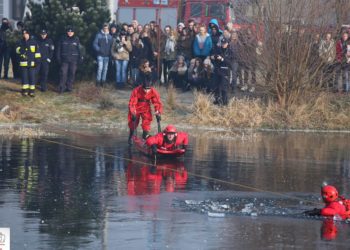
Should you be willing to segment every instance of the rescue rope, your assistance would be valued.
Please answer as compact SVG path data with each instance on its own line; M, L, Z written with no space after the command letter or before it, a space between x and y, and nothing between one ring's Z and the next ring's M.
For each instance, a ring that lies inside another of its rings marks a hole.
M255 187L242 184L236 182L232 182L219 179L216 178L203 175L194 173L187 171L188 175L191 176L203 179L214 181L232 186L240 187L245 189L263 192L283 197L300 201L307 203L316 205L320 205L322 203L303 199L295 196L273 191L266 190ZM96 153L95 151L87 148L82 147L64 143L51 140L42 138L35 138L37 139L49 143L61 145L72 148L84 151L91 153ZM99 153L99 154L110 157L116 159L120 159L128 161L133 163L137 163L148 166L152 166L157 167L156 164L156 160L153 164L147 162L136 160L124 157L106 153ZM181 171L179 170L174 169L166 167L161 167L164 169L169 170L175 172L181 173Z

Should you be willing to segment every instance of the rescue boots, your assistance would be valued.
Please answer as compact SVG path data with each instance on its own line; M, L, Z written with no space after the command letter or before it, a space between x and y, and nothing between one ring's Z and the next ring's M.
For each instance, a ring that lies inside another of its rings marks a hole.
M30 89L28 95L31 97L35 97L35 91L32 89Z
M27 92L30 90L26 89L22 89L21 93L23 97L24 96L28 96L29 93Z
M134 144L133 143L132 137L134 132L133 130L130 130L129 134L128 143L130 145Z
M143 131L142 138L145 140L150 136L148 131Z

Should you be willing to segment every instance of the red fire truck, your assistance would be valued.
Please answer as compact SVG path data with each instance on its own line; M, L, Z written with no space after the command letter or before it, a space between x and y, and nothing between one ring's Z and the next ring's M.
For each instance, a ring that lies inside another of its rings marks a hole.
M185 22L190 19L194 19L198 23L203 23L208 24L212 18L216 18L221 26L230 21L234 23L235 28L239 29L249 24L250 19L256 15L256 8L253 4L249 4L250 1L244 0L119 0L117 14L117 21L129 23L134 19L138 20L142 24L148 23L151 21L161 22L161 26L170 25L174 28L179 21Z
M261 40L262 29L256 27L262 27L259 25L255 25L251 22L256 14L256 6L247 0L119 0L118 7L116 14L118 23L130 23L134 20L136 20L143 25L152 21L156 21L162 27L169 25L172 27L176 27L178 22L186 22L191 19L198 23L203 23L207 25L213 17L218 20L219 26L223 28L225 23L232 22L235 29L242 29L251 28L253 32L257 34L258 39ZM158 71L160 68L160 62L158 56Z

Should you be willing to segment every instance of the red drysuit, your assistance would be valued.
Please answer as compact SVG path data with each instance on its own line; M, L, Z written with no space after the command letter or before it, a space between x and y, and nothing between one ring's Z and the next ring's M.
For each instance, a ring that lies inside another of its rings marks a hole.
M166 134L162 132L152 136L148 137L146 141L146 144L149 146L156 144L158 148L166 149L168 150L172 150L178 147L183 145L186 146L188 145L188 134L185 132L177 132L175 135L175 141L174 139L172 143L167 143L165 138L166 136Z
M332 202L326 203L326 206L322 209L321 210L321 215L324 216L333 216L338 215L343 219L345 219L350 218L350 213L346 211L346 208L343 202L344 201L339 200L338 201L334 201Z
M159 93L157 91L155 88L151 87L149 91L146 93L142 86L138 86L132 91L129 102L128 127L129 125L130 130L135 130L139 123L140 115L142 119L142 129L145 131L150 131L151 127L150 126L152 120L151 103L154 105L155 112L161 114L162 112L162 105ZM136 121L132 121L132 115L136 115Z

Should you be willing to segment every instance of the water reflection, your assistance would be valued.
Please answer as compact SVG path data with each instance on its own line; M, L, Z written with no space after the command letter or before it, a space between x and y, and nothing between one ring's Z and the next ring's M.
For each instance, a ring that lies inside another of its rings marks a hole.
M210 199L222 190L240 191L246 201L246 189L219 182L212 179L198 177L199 175L252 186L271 191L306 193L319 196L319 185L325 180L339 188L342 194L350 195L350 135L330 134L256 134L251 141L210 139L206 137L193 138L191 146L184 160L172 161L159 161L156 166L148 165L150 159L142 157L138 152L130 152L124 144L125 138L113 137L100 139L96 137L67 139L55 138L55 143L46 142L39 139L0 138L0 226L11 226L13 234L21 236L14 243L14 249L23 249L23 243L39 249L59 248L64 249L113 249L117 240L125 242L122 246L138 242L130 232L143 232L149 242L157 242L156 248L164 248L164 238L170 239L173 231L192 242L191 248L207 248L204 239L210 242L211 248L234 248L239 249L243 246L239 239L245 238L252 248L258 249L261 245L267 248L287 246L281 240L276 246L274 237L265 242L264 237L269 230L286 235L285 239L291 234L300 241L290 240L288 244L302 248L312 247L307 243L317 241L317 246L323 246L320 238L331 239L336 232L332 243L347 242L349 227L324 223L321 232L329 232L329 236L319 233L321 221L306 222L302 220L284 218L286 225L282 225L276 220L269 218L265 220L235 217L216 221L211 220L199 213L180 211L172 206L174 197L192 196L185 200ZM179 240L167 241L170 248L187 248ZM269 200L265 192L251 193L253 201L257 195ZM218 239L207 228L214 225ZM290 209L292 213L300 204L295 201ZM80 146L90 151L69 147L63 144ZM124 234L119 231L122 225L130 230ZM261 208L261 203L269 204L265 201L256 204ZM288 224L293 224L293 231L289 228ZM157 222L150 226L149 220ZM232 242L232 234L237 241ZM129 162L130 158L138 162ZM145 244L136 245L142 248Z
M156 194L160 194L161 190L168 192L180 191L185 189L188 177L187 171L183 161L174 159L165 160L158 162L156 166L151 166L148 164L143 164L138 162L149 162L147 158L134 157L135 162L129 162L126 173L127 179L127 191L128 195L139 195Z

